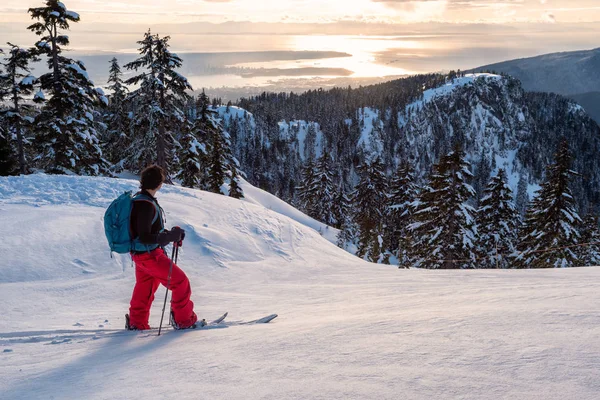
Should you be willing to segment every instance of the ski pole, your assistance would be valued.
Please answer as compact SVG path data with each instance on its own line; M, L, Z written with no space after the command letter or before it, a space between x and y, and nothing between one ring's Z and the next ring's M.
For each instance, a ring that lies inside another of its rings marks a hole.
M176 260L178 253L178 249L177 242L174 242L172 252L171 261L169 269L167 283L165 297L162 312L161 319L159 327L158 336L160 336L161 332L164 315L168 294L173 265L174 264L174 260Z

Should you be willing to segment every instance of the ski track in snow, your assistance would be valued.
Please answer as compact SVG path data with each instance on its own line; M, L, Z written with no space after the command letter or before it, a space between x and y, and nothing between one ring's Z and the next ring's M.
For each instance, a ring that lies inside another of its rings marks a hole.
M178 262L191 279L196 312L209 320L229 310L228 323L192 331L136 332L122 331L135 276L128 256L109 257L101 220L105 207L124 190L136 189L136 182L109 178L35 176L0 179L0 216L4 228L0 236L0 283L3 317L0 324L0 399L136 399L140 398L213 399L597 399L600 392L600 267L563 270L506 270L446 271L406 270L366 263L337 248L330 242L336 232L330 229L321 237L318 223L258 189L243 185L249 199L243 202L217 195L175 187L165 187L157 197L167 213L168 226L181 225L189 232ZM155 327L160 319L164 289L158 289L149 321ZM272 313L280 314L272 323L260 325L239 324Z

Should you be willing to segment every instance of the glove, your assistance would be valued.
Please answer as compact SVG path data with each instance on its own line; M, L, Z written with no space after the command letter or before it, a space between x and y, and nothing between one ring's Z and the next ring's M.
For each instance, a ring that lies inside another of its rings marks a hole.
M173 236L172 235L172 240L175 244L177 247L181 247L183 241L185 237L185 231L181 228L179 226L175 226L170 231Z

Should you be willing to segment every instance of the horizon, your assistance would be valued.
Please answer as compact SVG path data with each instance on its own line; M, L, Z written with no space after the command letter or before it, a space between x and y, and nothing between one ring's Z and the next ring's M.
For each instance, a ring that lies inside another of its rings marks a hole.
M117 56L122 65L137 53L137 42L148 29L158 34L171 36L172 50L181 54L185 61L182 71L190 79L195 89L206 88L211 95L232 99L257 90L284 91L375 83L408 75L471 69L504 61L554 53L600 48L600 7L591 0L545 0L461 1L449 0L393 1L367 0L353 1L349 8L345 2L334 0L318 7L319 13L310 12L318 2L311 0L283 1L264 1L257 5L245 0L178 0L168 6L156 1L126 0L106 3L84 0L64 1L68 9L80 14L81 22L71 24L69 49L73 56L84 60L96 85L104 86L108 73L107 57ZM4 40L28 47L34 44L37 37L26 29L31 22L27 8L43 6L44 1L7 0L0 12L0 35Z

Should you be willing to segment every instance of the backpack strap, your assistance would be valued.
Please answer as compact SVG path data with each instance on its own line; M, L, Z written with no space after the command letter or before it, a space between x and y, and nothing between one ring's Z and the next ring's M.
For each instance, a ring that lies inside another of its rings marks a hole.
M161 232L164 228L164 220L162 217L162 210L155 201L148 196L142 193L138 193L133 197L133 201L144 201L148 202L152 204L154 208L154 215L152 220L152 224L154 224L160 216L161 228Z

